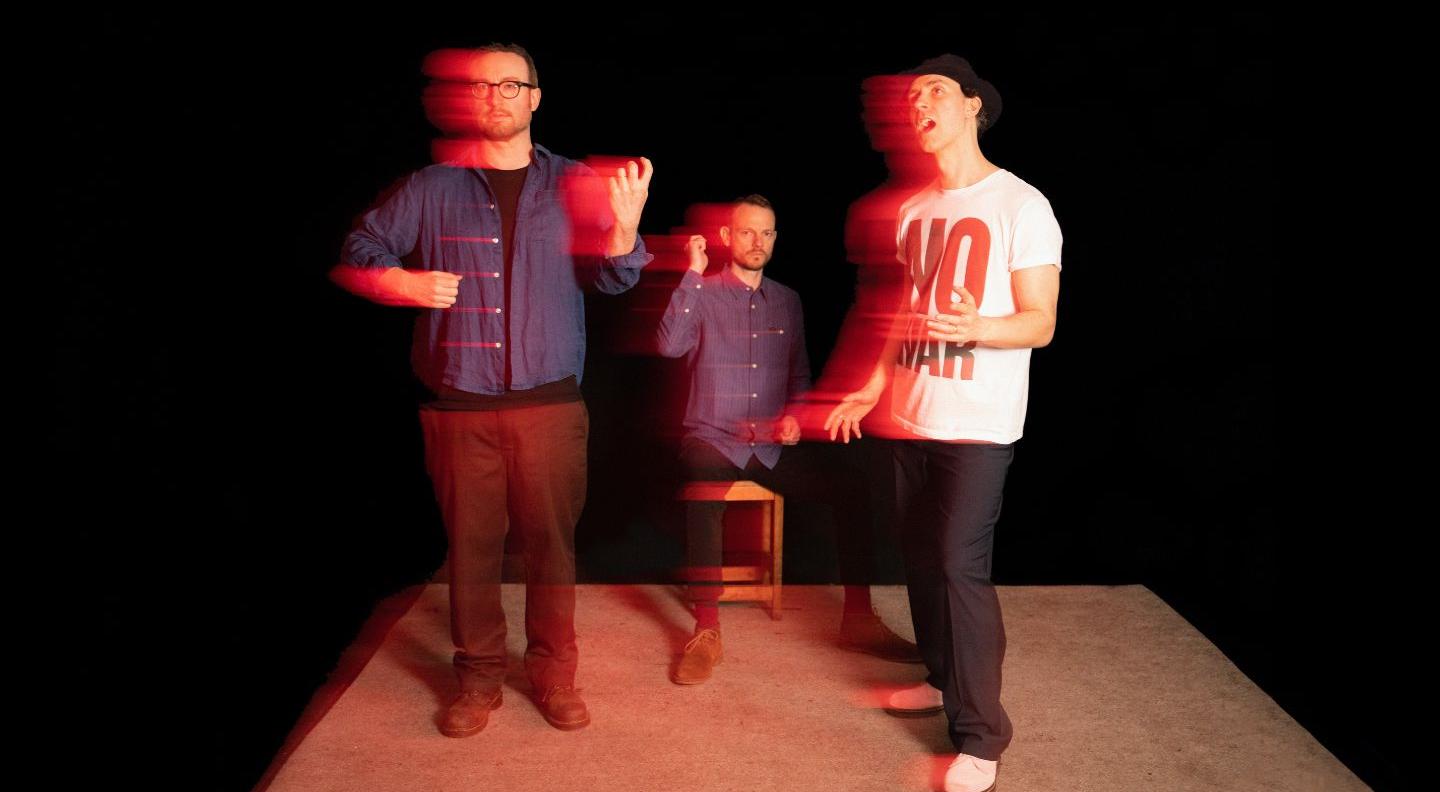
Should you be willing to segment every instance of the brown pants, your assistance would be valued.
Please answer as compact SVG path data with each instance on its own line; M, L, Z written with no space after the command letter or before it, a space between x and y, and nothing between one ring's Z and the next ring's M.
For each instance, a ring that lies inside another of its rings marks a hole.
M526 574L526 673L539 692L551 686L573 684L578 657L573 623L575 602L574 530L586 497L588 413L582 401L564 403L493 411L420 410L427 464L450 542L449 559L452 639L456 647L453 661L462 690L495 690L504 679L506 666L506 619L501 605L500 586L505 538L511 524L522 533Z

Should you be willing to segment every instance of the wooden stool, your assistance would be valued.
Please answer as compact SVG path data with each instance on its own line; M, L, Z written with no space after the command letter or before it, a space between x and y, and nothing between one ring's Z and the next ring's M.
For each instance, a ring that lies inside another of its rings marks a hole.
M721 566L722 591L720 601L755 601L767 603L772 621L781 619L783 528L783 496L754 482L743 481L700 481L687 483L681 491L680 501L759 502L761 516L758 549L731 553L729 559L740 563Z

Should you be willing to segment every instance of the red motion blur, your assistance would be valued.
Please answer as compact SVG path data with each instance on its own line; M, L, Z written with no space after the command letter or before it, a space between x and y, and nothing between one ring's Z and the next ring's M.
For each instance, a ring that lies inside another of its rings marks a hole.
M848 260L857 265L856 301L845 320L836 345L811 397L817 406L818 421L805 420L807 428L820 425L831 408L844 396L861 388L867 381L891 333L893 321L905 298L906 274L897 253L897 217L902 203L937 176L933 159L919 149L904 96L912 77L886 75L869 78L862 85L862 117L873 148L884 155L889 174L887 180L853 203L847 215L845 237ZM863 421L864 434L885 437L912 437L893 422L889 411L890 394L888 387L877 406Z

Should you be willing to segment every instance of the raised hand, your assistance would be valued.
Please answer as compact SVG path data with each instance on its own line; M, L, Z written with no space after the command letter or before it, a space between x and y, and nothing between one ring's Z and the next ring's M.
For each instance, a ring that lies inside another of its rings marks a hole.
M611 213L615 219L609 251L611 255L623 255L633 248L653 172L653 166L649 158L641 157L639 165L634 161L628 161L625 167L617 168L615 175L606 178Z
M976 301L972 294L962 286L954 291L961 300L950 304L948 313L927 317L928 336L933 339L963 344L975 341L979 338L986 319L979 315Z
M689 269L703 275L708 265L708 257L706 253L706 238L702 235L692 235L686 243L685 248Z

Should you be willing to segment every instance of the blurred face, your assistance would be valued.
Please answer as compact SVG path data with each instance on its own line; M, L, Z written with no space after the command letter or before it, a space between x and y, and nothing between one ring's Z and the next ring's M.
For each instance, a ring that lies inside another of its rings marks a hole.
M866 79L862 85L862 120L873 147L881 152L902 151L914 151L917 142L909 116L909 107L906 96L911 78L900 75L880 75Z
M922 150L928 153L935 153L968 137L967 128L975 128L975 116L982 105L979 97L966 97L954 79L940 75L922 75L912 80L907 96L910 122Z
M720 229L721 241L731 248L732 262L748 270L755 271L763 270L771 257L776 236L774 212L768 208L743 203L737 205L732 212L731 225Z
M529 84L531 80L528 66L523 56L508 52L482 52L447 50L433 55L427 62L427 72L436 80L426 89L425 100L428 116L447 133L498 141L507 141L521 135L528 135L532 112L539 107L540 93L538 88L521 88L517 96L506 99L497 83L509 81Z

